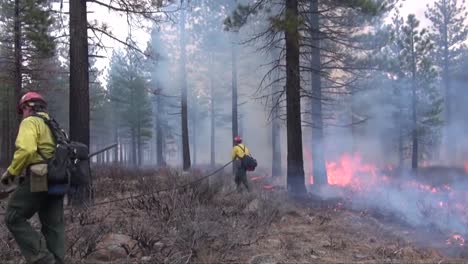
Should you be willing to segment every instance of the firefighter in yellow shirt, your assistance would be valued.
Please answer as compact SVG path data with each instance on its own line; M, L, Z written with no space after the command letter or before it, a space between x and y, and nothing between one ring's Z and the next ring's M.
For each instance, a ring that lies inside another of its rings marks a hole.
M28 263L64 263L64 238L65 240L63 201L63 196L50 196L47 191L36 191L33 187L31 176L31 165L44 162L41 154L47 159L51 158L56 150L52 133L42 118L32 115L39 115L49 118L46 112L47 103L40 94L33 92L28 92L21 99L18 105L18 111L23 117L15 143L16 147L13 159L7 170L0 179L3 185L10 185L16 177L20 177L24 170L26 174L10 198L5 215L5 222L7 227L12 234L18 245L22 254ZM37 212L41 225L41 235L32 228L28 221Z
M250 152L248 148L243 144L242 143L242 139L240 136L236 136L234 139L235 146L233 147L231 155L232 160L234 160L234 165L236 169L235 181L237 188L238 191L241 191L241 182L246 188L248 192L250 189L247 180L247 172L246 168L243 167L241 163L241 159L246 155L250 155Z

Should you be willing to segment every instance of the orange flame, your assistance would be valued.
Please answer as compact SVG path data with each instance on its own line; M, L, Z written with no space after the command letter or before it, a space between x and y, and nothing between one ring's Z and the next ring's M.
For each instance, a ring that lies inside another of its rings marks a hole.
M340 159L339 163L331 162L327 162L326 166L327 170L329 184L342 186L346 186L352 184L356 184L360 186L363 184L373 184L377 178L377 169L374 165L364 164L360 155L355 153L353 157L345 153ZM367 181L361 182L358 176L365 176Z
M352 185L356 187L362 186L364 184L368 185L374 183L377 178L377 168L373 165L368 164L364 164L360 155L358 154L351 155L349 154L343 154L338 162L332 161L327 161L326 164L327 177L329 185L347 186ZM305 162L305 169L309 172L310 176L310 184L313 184L312 166L311 162L312 158L309 151L305 151L306 160L310 162ZM366 176L366 181L361 181L359 176ZM385 177L382 177L382 180L389 180Z

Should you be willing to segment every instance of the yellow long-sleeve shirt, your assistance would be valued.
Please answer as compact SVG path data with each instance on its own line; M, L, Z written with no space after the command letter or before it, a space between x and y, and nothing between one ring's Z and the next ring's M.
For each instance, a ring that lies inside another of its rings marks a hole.
M46 123L39 117L31 116L22 120L19 129L15 144L16 147L12 162L8 168L9 173L12 175L19 176L29 165L43 161L43 160L37 151L39 147L42 154L47 158L51 158L55 150L55 146L52 133ZM42 115L48 118L47 113L39 113L37 114Z
M242 144L239 144L233 147L231 155L232 159L233 160L237 158L241 159L242 157L243 159L244 155L250 155L250 153L249 149Z

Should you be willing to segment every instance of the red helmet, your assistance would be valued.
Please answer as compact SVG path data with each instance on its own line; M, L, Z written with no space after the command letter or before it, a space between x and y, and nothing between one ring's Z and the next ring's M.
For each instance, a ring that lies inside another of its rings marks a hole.
M21 98L18 104L18 109L17 107L18 114L22 114L22 108L24 104L30 102L34 101L38 101L41 102L47 106L47 104L44 98L39 93L33 92L26 92Z
M236 136L234 139L234 142L237 143L241 143L242 142L242 138L240 136Z

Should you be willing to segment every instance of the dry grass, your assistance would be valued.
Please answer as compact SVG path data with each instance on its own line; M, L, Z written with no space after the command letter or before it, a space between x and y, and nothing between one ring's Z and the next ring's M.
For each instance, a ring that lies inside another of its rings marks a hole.
M115 263L142 263L142 259L148 259L150 263L219 263L226 262L247 263L260 263L264 260L275 260L279 262L361 263L404 262L439 261L442 257L432 251L421 251L411 247L403 235L401 227L391 227L367 215L325 206L314 207L304 203L292 202L283 191L269 191L254 185L254 191L240 194L234 191L231 174L222 174L185 188L156 193L98 207L84 208L74 208L66 212L67 230L67 263L89 263L90 257L96 252L98 244L105 235L113 233L129 235L135 242L134 246L125 248L127 258ZM94 190L96 201L107 201L137 193L152 193L157 190L179 186L200 178L203 173L196 170L186 176L175 170L133 169L107 166L95 168ZM4 262L19 263L21 258L15 243L3 225L0 225L0 257Z

